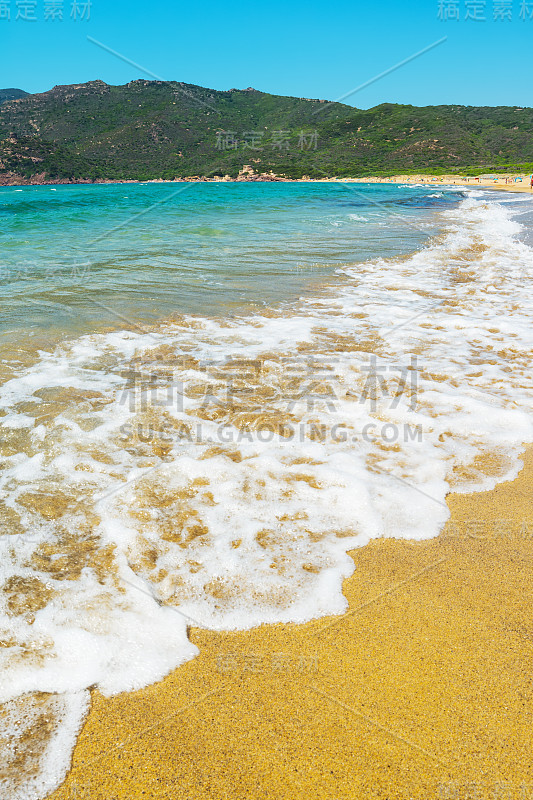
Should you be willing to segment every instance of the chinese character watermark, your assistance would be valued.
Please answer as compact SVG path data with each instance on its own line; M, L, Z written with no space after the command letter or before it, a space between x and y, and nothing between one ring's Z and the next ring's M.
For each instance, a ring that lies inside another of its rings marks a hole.
M529 784L514 784L507 782L486 783L474 782L462 783L458 781L450 781L452 782L442 783L437 786L437 798L440 800L533 800L533 786Z
M243 149L259 152L266 150L282 152L287 152L292 149L303 151L317 150L319 138L318 130L301 130L294 132L283 130L275 130L270 133L265 130L248 130L240 132L232 130L220 130L216 132L215 148L222 151Z
M0 0L0 20L34 22L42 20L48 22L63 21L68 13L69 18L74 21L87 21L91 20L92 0L81 2L77 0L71 0L67 3L63 0Z
M232 652L219 655L217 659L217 670L222 673L239 672L243 674L248 673L274 672L279 674L285 672L318 672L318 656L296 655L280 652L276 652L266 655L260 655L252 653Z
M437 9L437 18L442 21L453 21L484 22L488 21L503 22L512 22L515 9L515 0L476 0L438 0ZM521 0L518 9L518 18L522 20L533 20L533 0Z

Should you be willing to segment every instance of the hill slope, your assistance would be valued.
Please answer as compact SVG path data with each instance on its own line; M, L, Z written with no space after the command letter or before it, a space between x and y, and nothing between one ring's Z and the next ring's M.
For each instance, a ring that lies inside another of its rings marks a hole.
M28 93L22 90L14 88L10 88L6 89L0 89L0 104L6 101L23 98L23 97L28 96Z
M4 102L0 107L0 183L38 179L69 180L174 178L195 175L236 175L244 164L251 164L257 172L282 174L291 177L357 176L419 171L464 171L470 167L484 171L528 165L533 161L533 108L446 106L425 107L385 104L364 111L338 103L271 95L251 89L221 92L183 83L137 80L123 86L110 86L99 80L74 86L58 86L47 92Z

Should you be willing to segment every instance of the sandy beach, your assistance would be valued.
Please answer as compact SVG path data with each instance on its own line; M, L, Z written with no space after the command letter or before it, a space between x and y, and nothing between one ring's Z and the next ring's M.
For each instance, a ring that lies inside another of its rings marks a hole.
M0 496L0 513L19 537L3 537L5 614L16 635L0 637L6 656L2 692L12 692L0 711L0 797L12 800L142 800L304 800L500 800L533 800L531 733L531 599L533 454L531 424L531 247L518 236L531 202L517 197L415 186L359 187L356 198L340 186L293 185L202 187L161 207L162 223L149 235L168 250L189 247L186 265L147 258L143 227L130 241L126 264L144 259L143 291L109 329L98 333L92 314L61 329L61 348L51 342L21 365L23 336L16 343L16 365L5 344L2 452L14 509ZM89 273L86 296L78 273L46 274L47 283L13 281L13 292L51 293L40 323L45 335L57 316L57 300L71 285L85 305L109 312L116 297L129 297L132 270L117 284L116 255L109 255L110 272L94 273L112 300L96 301ZM116 187L84 187L91 199L86 241L92 241L117 202L157 204L158 186ZM50 234L50 198L41 187L44 211L37 219L23 192L10 201L35 237L48 236L47 262L66 245L60 208ZM228 316L221 280L229 279L227 252L234 254L236 288L265 296L265 307ZM357 263L335 279L312 271L326 251L347 264ZM194 306L177 316L162 316L173 286L183 302L188 284ZM263 435L276 421L288 419L295 427L281 443ZM69 211L85 198L66 186L52 199ZM192 243L172 226L177 215L203 238ZM151 297L163 322L140 327ZM284 280L304 298L279 305ZM42 464L38 478L21 470L22 457ZM307 267L309 284L292 285ZM280 251L277 272L267 251ZM374 196L386 200L377 215ZM43 434L28 437L28 423Z
M273 625L242 632L219 634L192 627L188 633L201 654L158 683L136 692L106 698L93 691L91 711L75 748L71 773L50 800L150 798L180 800L322 799L443 800L526 800L533 797L532 736L530 718L533 643L531 573L533 561L533 448L527 449L518 479L498 485L492 492L448 495L451 517L440 537L425 542L381 538L351 553L357 570L343 585L350 609L343 616L322 618L304 625ZM524 184L485 184L509 191L530 191ZM398 177L398 181L419 182L423 176Z
M531 620L531 567L533 560L533 450L529 450L520 476L485 493L448 496L452 517L440 537L426 542L380 540L352 553L357 569L343 587L351 608L344 616L321 619L306 625L265 626L244 633L218 634L192 628L189 635L201 654L163 681L144 690L107 699L95 691L91 711L74 752L72 771L64 785L50 797L54 799L210 798L324 798L340 800L358 798L530 798L533 794L532 738L530 716L533 631Z
M412 184L426 184L434 186L445 185L451 185L466 186L470 188L477 188L477 187L523 193L532 193L531 182L531 174L519 173L510 173L496 176L495 178L473 177L464 178L452 175L442 176L434 176L425 174L411 175L401 175L388 178L379 178L373 177L357 179L362 183L389 183Z

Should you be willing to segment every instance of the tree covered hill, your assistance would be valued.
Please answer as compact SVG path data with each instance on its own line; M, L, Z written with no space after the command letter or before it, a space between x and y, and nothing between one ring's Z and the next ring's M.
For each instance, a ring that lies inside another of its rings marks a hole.
M10 99L0 96L0 182L66 180L170 179L191 176L236 176L246 163L258 173L273 173L293 178L336 176L345 177L425 171L434 173L528 169L533 161L533 108L444 106L424 107L384 104L365 111L323 100L275 96L252 89L216 91L184 83L137 80L123 86L110 86L100 80L73 86L58 86L47 92Z
M10 100L19 99L28 95L25 91L19 89L13 88L7 89L0 89L0 104Z

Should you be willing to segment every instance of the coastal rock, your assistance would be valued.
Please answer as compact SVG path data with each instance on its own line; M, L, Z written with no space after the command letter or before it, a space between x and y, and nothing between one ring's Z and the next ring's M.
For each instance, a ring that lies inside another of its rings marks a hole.
M266 182L273 181L284 181L289 180L284 176L278 176L273 171L262 173L257 173L251 165L243 165L242 169L239 172L236 180L240 182L243 181L253 182L266 181Z

